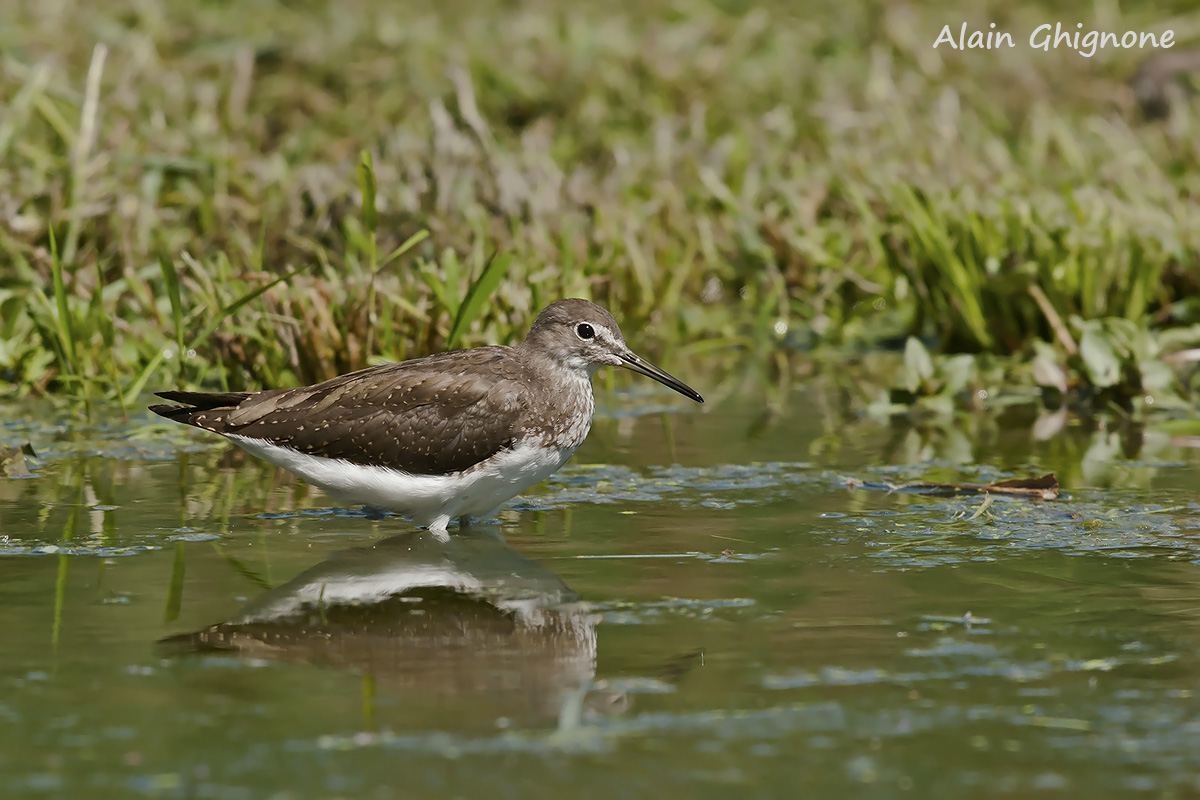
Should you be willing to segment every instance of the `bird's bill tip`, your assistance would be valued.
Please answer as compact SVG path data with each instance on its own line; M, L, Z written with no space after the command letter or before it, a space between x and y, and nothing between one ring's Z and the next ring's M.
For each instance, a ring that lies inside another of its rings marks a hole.
M660 368L631 352L620 355L624 367L632 371L646 376L699 403L703 403L704 399L701 395L689 386Z

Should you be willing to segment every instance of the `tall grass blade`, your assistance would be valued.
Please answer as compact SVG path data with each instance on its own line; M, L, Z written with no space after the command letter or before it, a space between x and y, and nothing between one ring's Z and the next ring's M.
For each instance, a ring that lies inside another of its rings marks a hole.
M450 309L450 300L447 295L446 288L446 283L444 279L445 270L443 265L449 255L444 252L441 261L422 262L419 275L422 281L430 291L433 299L440 308Z
M285 282L304 270L304 268L298 268L282 275L245 294L226 306L214 317L198 336L191 341L188 349L196 349L201 346L224 321L243 307L256 299L277 285Z
M182 383L185 357L184 338L184 325L179 276L173 260L169 258L160 258L159 263L171 307L179 367L179 378Z
M380 269L384 268L429 237L429 231L424 229L411 236L383 259L380 263Z
M134 403L143 390L150 377L154 374L165 359L165 353L161 348L143 368L139 374L121 393L124 404L128 405Z
M364 150L360 155L360 162L358 166L358 179L362 202L362 219L367 231L373 235L377 232L378 224L378 214L376 206L376 183L373 168L373 162L370 153Z
M77 255L81 221L80 209L84 204L83 192L88 183L88 164L97 135L101 81L108 49L107 45L99 43L94 46L87 76L78 132L71 152L71 212L69 217L64 252L65 260L74 263Z
M99 330L104 350L102 357L106 364L113 393L116 397L121 408L122 414L127 414L128 410L124 396L120 389L120 378L117 367L115 353L116 344L115 327L111 317L105 313L103 305L103 286L99 282L94 290L89 315L94 321Z
M487 299L492 296L507 272L513 260L510 252L490 258L478 278L470 285L454 319L447 341L447 349L455 349L469 326L480 314Z
M199 349L203 344L227 318L275 286L288 280L303 270L303 268L296 268L249 292L225 306L189 344L187 349ZM144 368L134 381L128 385L124 391L125 402L132 404L144 389L147 382L165 358L164 352L160 350Z
M68 299L63 272L63 263L59 256L56 238L52 227L48 226L47 230L51 254L51 262L52 282L58 314L57 328L63 352L67 358L67 363L63 365L68 375L75 378L79 377L75 329Z
M442 302L451 317L457 317L461 308L462 302L459 294L460 288L460 264L457 252L447 247L443 252L440 264L443 273L442 284Z
M362 204L362 217L364 226L368 232L368 267L370 275L366 304L368 321L364 350L368 355L374 351L374 333L377 326L376 293L376 279L378 268L378 246L377 242L378 212L376 206L376 185L372 158L369 152L363 150L360 154L360 162L358 168L358 178Z

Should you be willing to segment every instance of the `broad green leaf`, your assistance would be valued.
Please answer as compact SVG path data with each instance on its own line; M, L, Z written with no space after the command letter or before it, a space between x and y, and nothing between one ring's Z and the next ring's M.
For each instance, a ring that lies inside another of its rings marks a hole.
M916 405L923 410L936 415L948 417L953 415L954 409L954 404L951 397L943 394L919 398Z
M1110 339L1100 330L1090 326L1084 333L1080 342L1080 354L1089 379L1093 385L1099 388L1112 387L1118 383L1120 376L1120 360Z
M1186 327L1174 328L1161 331L1156 338L1160 352L1171 353L1180 350L1189 349L1200 346L1200 323Z
M961 354L944 359L940 365L940 371L945 383L942 392L949 395L954 395L966 389L975 375L975 356L968 354Z
M1066 371L1052 354L1043 352L1034 357L1032 364L1032 377L1037 385L1053 388L1064 394L1067 392L1067 375Z
M1102 320L1103 329L1108 333L1108 338L1115 350L1119 353L1129 353L1134 350L1139 331L1137 324L1131 320L1109 317Z
M1148 359L1139 364L1142 387L1145 391L1155 396L1172 390L1176 379L1174 371L1163 361L1156 359Z
M913 393L919 393L921 389L933 376L933 364L929 352L921 342L915 337L909 337L906 343L904 356L906 388Z

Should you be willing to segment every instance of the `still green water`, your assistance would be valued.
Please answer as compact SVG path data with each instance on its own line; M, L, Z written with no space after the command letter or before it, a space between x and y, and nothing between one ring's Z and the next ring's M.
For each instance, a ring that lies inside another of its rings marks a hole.
M836 397L805 389L781 403L734 398L672 413L647 406L666 395L615 398L568 469L503 511L500 520L441 543L397 517L370 519L207 437L140 418L99 428L47 422L44 410L9 408L0 419L0 445L30 440L43 457L30 477L0 479L0 792L5 798L812 797L1177 797L1200 793L1200 452L1164 436L1109 433L1074 422L1040 442L1028 414L983 415L924 430L844 417ZM1063 482L1063 499L1045 503L948 499L847 490L844 479L989 481L1052 471Z

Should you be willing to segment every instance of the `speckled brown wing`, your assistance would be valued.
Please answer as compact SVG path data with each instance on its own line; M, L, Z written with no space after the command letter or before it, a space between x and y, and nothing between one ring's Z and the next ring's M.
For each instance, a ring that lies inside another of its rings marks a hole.
M160 395L189 406L152 406L154 413L218 433L251 437L311 455L429 475L461 471L512 445L518 434L525 367L504 347L460 351L448 362L445 354L367 369L311 386L242 394L213 395L165 392Z

